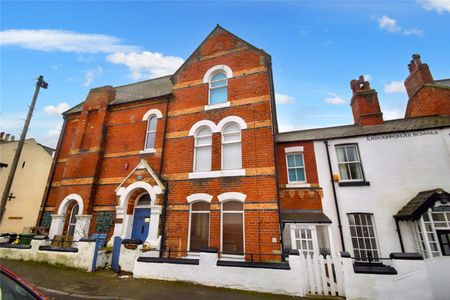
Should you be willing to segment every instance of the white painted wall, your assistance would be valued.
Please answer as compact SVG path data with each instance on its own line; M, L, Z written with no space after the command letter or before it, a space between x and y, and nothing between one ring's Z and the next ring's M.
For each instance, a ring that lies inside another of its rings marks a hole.
M370 141L365 137L345 138L333 140L329 140L329 149L333 174L339 174L336 157L335 144L357 143L366 180L370 182L370 186L342 187L335 184L344 234L346 250L353 254L348 223L347 213L358 212L373 213L381 257L388 257L391 252L401 252L400 245L393 216L410 200L421 191L440 188L450 192L450 128L434 130L439 134L429 135L419 135L408 137ZM334 242L337 251L342 250L337 223L337 218L329 172L325 145L323 141L316 141L314 145L320 185L324 188L323 207L324 212L333 222L332 226ZM414 252L413 237L411 230L407 222L400 222L406 252Z
M90 272L92 269L93 256L95 252L95 242L78 242L77 248L79 249L77 253L64 252L44 251L39 250L39 246L48 245L51 243L45 240L32 240L31 243L32 249L0 248L0 257L7 259L31 261L42 261L51 264L58 265L62 265L73 268L81 269Z
M354 273L352 259L350 258L342 258L344 273L344 281L346 296L347 300L359 299L375 300L409 299L432 300L433 296L432 290L428 280L428 273L424 260L392 260L392 266L397 270L398 274L394 275L362 274L358 274Z
M450 278L449 274L450 266L450 257L446 256L436 257L430 258L425 260L425 264L428 271L429 277L429 281L431 285L433 292L433 298L436 300L448 300L450 297Z
M211 286L222 287L254 291L297 296L304 295L302 275L299 256L290 256L289 259L291 270L283 270L252 268L232 267L216 266L218 256L217 253L202 253L200 255L200 261L199 265L170 264L171 263L154 263L136 262L133 271L134 278L140 278L159 279L175 281L186 281Z

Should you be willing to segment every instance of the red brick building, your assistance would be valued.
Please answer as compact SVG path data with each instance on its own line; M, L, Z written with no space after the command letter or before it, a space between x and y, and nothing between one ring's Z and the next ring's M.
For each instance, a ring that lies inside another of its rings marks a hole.
M270 259L279 259L281 254L279 215L275 161L275 148L276 116L270 55L217 26L173 75L117 87L108 86L92 89L84 102L64 113L64 123L46 196L41 223L50 227L50 237L57 235L73 235L75 240L96 233L106 233L108 239L118 235L124 239L141 239L147 248L168 250L181 256L197 252L202 248L211 247L218 248L222 256Z

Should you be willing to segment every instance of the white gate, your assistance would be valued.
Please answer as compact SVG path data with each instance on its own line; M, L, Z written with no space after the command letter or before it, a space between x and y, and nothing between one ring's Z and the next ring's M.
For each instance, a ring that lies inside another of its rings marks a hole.
M313 255L315 256L299 254L304 273L302 277L304 281L303 285L305 288L305 295L312 295L337 296L344 296L343 271L341 259L338 257L331 258L328 254L325 259L322 255Z

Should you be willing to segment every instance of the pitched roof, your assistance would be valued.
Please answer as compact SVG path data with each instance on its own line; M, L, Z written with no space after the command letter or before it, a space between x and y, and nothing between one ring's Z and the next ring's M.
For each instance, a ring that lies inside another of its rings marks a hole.
M428 129L447 127L450 127L450 116L427 116L422 117L399 119L386 121L382 124L369 126L349 125L321 128L287 132L276 134L276 142L306 141L320 140L341 138L363 136L380 134Z
M281 213L281 222L284 223L332 223L332 221L321 211L296 210L283 210Z
M399 220L404 221L413 221L419 219L421 215L429 209L429 208L434 206L435 202L439 200L450 201L450 194L442 189L438 188L432 190L424 191L420 192L413 198L403 207L402 207L394 217Z
M173 85L170 79L171 75L166 76L139 82L121 86L113 87L116 91L115 99L110 102L110 105L114 105L126 103L135 101L140 100L149 99L166 95L171 94L172 92ZM79 112L82 110L83 102L82 102L63 113L64 115Z

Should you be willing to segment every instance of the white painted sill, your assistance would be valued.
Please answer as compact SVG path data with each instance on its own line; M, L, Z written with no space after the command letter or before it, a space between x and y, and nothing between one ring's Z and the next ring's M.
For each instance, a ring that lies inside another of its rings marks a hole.
M156 153L156 149L155 148L151 148L149 149L145 149L140 151L140 154L145 154Z
M311 184L305 183L288 183L287 185L286 183L286 188L307 188L311 187Z
M241 255L225 254L220 254L219 260L234 261L245 261L245 255Z
M234 170L229 170L211 171L197 172L193 172L189 173L189 179L211 178L229 177L240 176L245 176L245 169L238 169Z
M215 104L207 105L204 106L204 110L206 111L209 110L217 109L221 108L230 107L231 104L228 100L227 102Z

